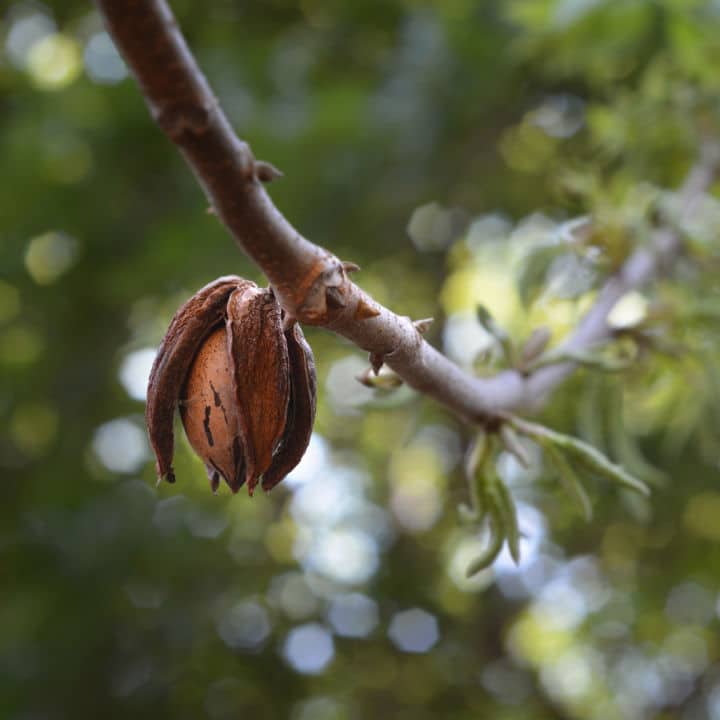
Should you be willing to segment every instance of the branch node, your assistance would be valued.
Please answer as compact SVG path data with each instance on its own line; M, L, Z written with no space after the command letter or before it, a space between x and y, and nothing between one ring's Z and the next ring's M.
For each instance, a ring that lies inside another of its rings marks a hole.
M324 258L318 259L305 280L298 284L295 301L298 308L296 313L298 318L309 324L328 324L331 311L337 311L346 307L349 293L348 280L341 262L335 257L328 253Z
M207 104L176 102L172 102L161 106L153 106L152 111L153 118L170 139L180 145L190 137L202 135L208 131L212 112L214 107Z
M326 295L326 303L329 310L338 310L345 307L347 305L342 288L338 286L331 286L326 288L325 297Z
M361 297L356 307L354 318L356 320L365 320L380 315L380 310L374 305L376 304L370 302L363 297Z
M283 172L270 163L263 161L255 161L254 166L254 172L255 176L260 182L269 183L276 179L283 177Z
M418 333L422 335L426 333L435 319L431 317L413 321L413 324Z

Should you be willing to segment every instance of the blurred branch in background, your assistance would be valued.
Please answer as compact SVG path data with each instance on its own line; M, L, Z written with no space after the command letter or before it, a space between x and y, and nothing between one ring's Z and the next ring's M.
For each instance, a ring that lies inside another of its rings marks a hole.
M256 161L248 145L237 138L188 47L165 0L96 0L113 39L135 74L154 119L171 140L176 143L203 186L214 211L230 231L240 246L264 270L286 311L305 323L324 326L347 338L369 352L374 368L385 362L412 388L431 396L468 420L483 422L507 411L535 410L579 363L566 360L525 373L512 368L489 378L476 378L461 370L422 339L420 331L409 318L396 315L379 304L347 278L358 267L338 260L335 256L302 237L277 210L262 186L282 174L268 163ZM639 288L671 268L683 245L679 230L659 226L650 246L638 248L606 282L595 303L566 342L559 357L577 357L608 338L610 331L606 319L615 304L629 291ZM691 213L696 199L710 187L720 156L717 146L707 144L680 191L683 213Z
M649 247L640 247L629 257L618 271L608 279L598 295L597 299L571 336L559 349L559 353L581 354L606 340L612 334L607 322L608 316L618 301L629 292L644 286L659 276L672 270L674 261L682 251L682 238L679 230L663 226L656 230ZM702 145L699 159L691 169L678 193L680 202L679 225L690 218L698 201L713 183L720 161L720 147L715 143L708 142ZM566 362L539 369L528 378L526 391L528 397L540 402L567 377L578 364L577 362Z

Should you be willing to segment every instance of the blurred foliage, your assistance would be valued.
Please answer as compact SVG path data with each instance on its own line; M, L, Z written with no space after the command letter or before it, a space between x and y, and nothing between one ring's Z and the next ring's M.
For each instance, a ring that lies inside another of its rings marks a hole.
M521 437L529 468L502 450L493 469L518 512L518 566L504 549L492 567L468 579L465 570L486 549L487 537L461 522L456 507L469 501L462 461L473 432L440 408L405 389L366 388L354 379L368 367L366 357L330 333L310 330L321 382L317 431L305 462L270 496L211 496L200 464L180 442L176 485L156 487L142 422L144 377L173 310L192 292L221 273L261 279L211 215L191 173L150 120L140 95L87 2L11 0L0 10L0 463L3 472L1 516L0 717L21 720L106 717L355 719L360 718L720 718L720 489L717 484L720 421L718 193L701 198L689 220L677 221L675 192L706 139L720 138L720 5L712 0L450 0L173 2L180 21L228 116L258 155L286 172L270 189L279 208L310 238L363 267L357 282L400 314L436 318L426 337L461 365L487 375L508 362L501 342L478 321L478 306L534 363L556 347L590 305L603 279L664 221L685 235L689 249L667 281L623 299L612 315L615 339L555 394L539 419L549 427L584 439L654 487L648 500L597 479L581 479L594 516L586 523L537 445Z

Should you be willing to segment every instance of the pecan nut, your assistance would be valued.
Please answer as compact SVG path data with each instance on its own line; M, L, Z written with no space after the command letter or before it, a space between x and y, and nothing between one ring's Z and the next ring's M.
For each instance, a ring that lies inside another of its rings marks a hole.
M246 482L251 495L261 477L263 489L269 490L282 480L300 461L309 442L315 415L317 382L312 352L298 324L283 321L283 313L271 289L261 289L253 282L234 276L220 278L201 289L177 311L161 344L150 375L146 415L149 436L156 456L158 476L174 483L172 463L174 446L173 423L175 408L179 406L185 432L192 448L205 464L213 491L217 490L222 477L234 493Z

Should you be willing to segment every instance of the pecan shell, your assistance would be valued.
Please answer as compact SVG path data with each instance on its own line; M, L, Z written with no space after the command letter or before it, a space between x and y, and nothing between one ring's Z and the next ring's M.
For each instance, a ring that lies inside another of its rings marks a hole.
M157 459L157 475L174 483L175 478L172 466L174 447L173 418L178 403L180 389L184 383L193 360L203 342L214 329L223 323L228 299L238 285L250 282L236 276L229 276L219 278L205 286L184 304L176 312L162 341L150 373L146 409L146 421L152 446Z
M157 474L171 482L175 480L172 462L174 444L173 421L175 408L179 405L182 422L191 447L206 465L212 489L216 490L222 477L234 493L246 482L251 495L261 477L264 490L269 490L284 478L299 462L308 445L315 416L317 383L312 352L297 323L284 330L282 312L271 289L258 288L254 283L235 276L218 279L203 288L177 311L162 342L151 372L146 413L149 436L157 458Z
M290 372L290 396L285 429L279 446L268 469L264 474L262 482L263 490L268 491L278 483L298 464L305 452L310 440L316 412L317 381L313 353L298 324L294 323L285 333L287 344Z
M227 309L227 352L231 366L231 381L240 424L246 468L245 478L251 495L259 478L270 466L273 453L283 434L286 422L289 394L289 373L287 344L283 333L280 308L271 291L250 287L236 290L229 298Z

